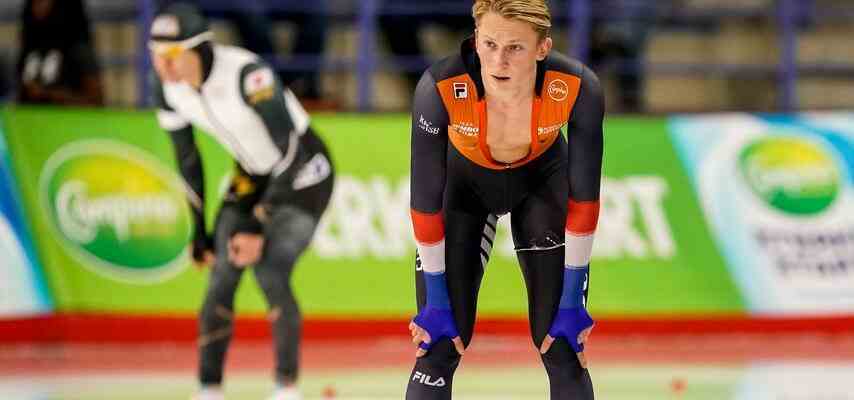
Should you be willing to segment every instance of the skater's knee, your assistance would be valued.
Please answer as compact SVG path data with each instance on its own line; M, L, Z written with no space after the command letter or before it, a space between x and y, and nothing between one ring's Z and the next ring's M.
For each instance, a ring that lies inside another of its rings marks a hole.
M460 361L461 357L449 340L443 339L432 347L427 354L417 359L407 386L406 399L410 400L443 399L451 399L452 385L455 371Z
M268 321L275 323L277 321L278 321L282 314L282 310L281 307L272 307L269 311L267 315Z
M583 370L578 359L578 356L568 343L564 338L558 338L553 343L549 349L545 354L541 354L541 358L548 375L553 378L558 379L561 377L577 377Z
M267 320L274 323L281 320L290 321L298 321L300 318L300 313L297 307L291 306L283 306L277 305L271 307L267 314Z
M203 326L207 325L214 326L230 324L233 319L234 314L232 309L221 304L210 304L203 307L201 314L201 322Z
M233 311L222 305L217 305L212 307L205 307L201 315L200 322L200 333L198 341L201 348L207 345L230 337L232 332Z
M567 362L577 356L569 344L564 338L560 337L561 338L556 338L546 353L541 355L541 357L544 363L558 364Z
M461 356L457 351L450 339L444 338L437 343L429 350L427 354L419 359L419 363L423 362L434 367L455 369L460 362Z

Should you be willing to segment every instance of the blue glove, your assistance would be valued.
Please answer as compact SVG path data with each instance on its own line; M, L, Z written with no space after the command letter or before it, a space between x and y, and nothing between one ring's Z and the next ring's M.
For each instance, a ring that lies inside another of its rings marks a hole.
M584 344L578 342L578 338L581 332L592 326L594 322L585 308L580 307L565 309L559 309L557 314L548 333L552 338L564 337L576 353L584 352Z
M580 268L568 266L564 271L564 286L558 310L548 334L552 339L564 337L576 353L584 352L584 344L579 342L579 335L585 330L593 326L594 322L585 307L585 292L588 280L589 270L589 265ZM541 350L542 354L549 349L552 341L547 338Z
M422 341L419 345L421 349L428 350L443 337L451 339L458 337L459 335L450 309L441 309L428 305L421 310L413 321L420 327L429 333L431 340L430 344Z
M465 350L461 340L455 323L454 318L450 305L444 273L432 273L424 272L424 276L427 293L427 301L426 306L414 317L413 322L429 334L430 338L430 344L423 341L418 346L424 350L428 350L441 339L446 337L452 341L460 354Z

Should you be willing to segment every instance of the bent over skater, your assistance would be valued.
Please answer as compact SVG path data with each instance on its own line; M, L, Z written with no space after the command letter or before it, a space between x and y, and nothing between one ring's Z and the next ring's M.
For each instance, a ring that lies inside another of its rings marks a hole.
M432 65L423 75L414 94L411 136L411 214L418 250L416 265L418 313L410 325L417 358L406 388L407 400L451 399L454 373L473 334L479 288L491 247L498 216L510 213L513 240L527 289L529 322L533 341L540 354L549 379L551 399L593 400L593 390L583 346L594 324L586 309L590 256L598 217L603 141L604 97L597 76L584 65L552 50L550 13L544 0L477 0L473 7L475 36L463 42L459 53Z
M158 14L152 24L150 46L158 79L155 89L158 121L172 138L181 172L188 185L188 192L195 211L195 235L191 247L193 259L199 264L211 267L209 284L199 319L199 378L201 387L195 398L202 400L222 399L223 366L233 327L234 296L244 269L251 266L268 303L275 345L275 379L277 386L270 400L301 400L297 387L301 316L289 282L295 263L309 245L319 220L330 199L333 183L333 170L326 147L310 126L308 115L290 90L282 86L272 69L256 55L243 49L215 44L206 21L194 7L176 2ZM194 125L211 134L236 160L236 171L215 223L214 235L208 235L205 230L202 162L193 135Z

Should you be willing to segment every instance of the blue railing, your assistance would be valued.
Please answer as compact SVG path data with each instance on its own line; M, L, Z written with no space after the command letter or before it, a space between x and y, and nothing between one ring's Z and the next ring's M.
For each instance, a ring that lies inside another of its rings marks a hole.
M779 30L779 37L781 52L778 71L778 84L780 88L778 102L778 108L784 112L791 112L798 109L796 88L797 80L797 63L796 59L797 43L797 35L795 26L795 22L797 17L795 5L795 0L778 0L778 7L777 14Z

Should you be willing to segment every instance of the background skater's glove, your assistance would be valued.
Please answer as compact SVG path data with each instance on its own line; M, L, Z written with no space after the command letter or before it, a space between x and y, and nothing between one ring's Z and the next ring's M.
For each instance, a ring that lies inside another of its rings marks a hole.
M205 260L205 252L209 251L212 252L214 251L214 243L213 239L210 235L204 234L196 234L193 240L192 245L192 256L193 260L197 263L203 263Z

